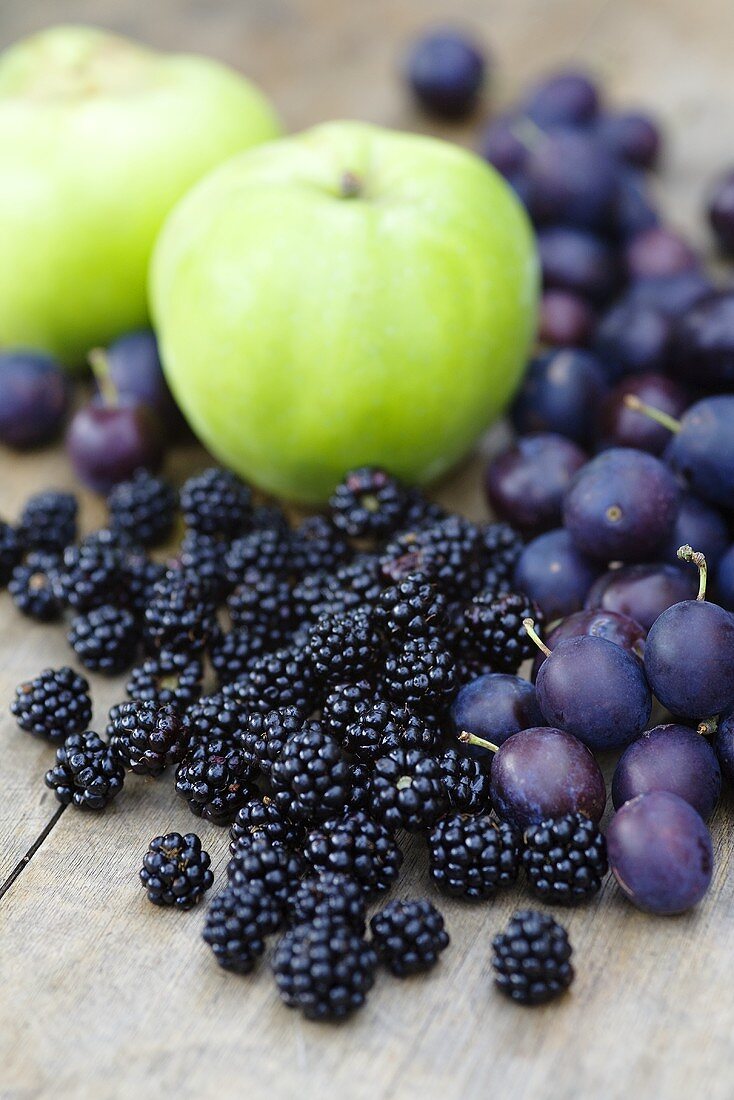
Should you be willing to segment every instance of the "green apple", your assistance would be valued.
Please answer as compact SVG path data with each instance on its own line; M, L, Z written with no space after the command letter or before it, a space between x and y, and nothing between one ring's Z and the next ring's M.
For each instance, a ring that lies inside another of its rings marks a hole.
M151 304L169 384L191 425L216 456L264 489L302 502L322 502L346 470L362 463L378 464L411 481L428 482L458 461L509 401L521 377L536 326L538 268L532 232L521 204L498 174L475 155L438 139L392 132L355 122L336 122L248 151L216 169L183 199L166 222L154 253L151 272Z
M89 27L69 26L51 29L15 44L0 57L0 346L27 346L51 352L72 366L82 362L88 349L147 322L147 271L152 247L164 218L180 197L208 171L235 153L279 134L279 125L267 101L248 81L215 61L195 56L161 54L120 37Z

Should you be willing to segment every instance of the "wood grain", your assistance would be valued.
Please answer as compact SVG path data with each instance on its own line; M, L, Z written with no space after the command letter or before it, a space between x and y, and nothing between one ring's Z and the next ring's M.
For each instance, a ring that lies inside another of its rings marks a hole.
M491 936L525 898L519 889L477 908L441 900L453 943L432 975L401 983L382 976L364 1012L338 1029L308 1024L280 1005L265 969L251 978L224 977L199 940L203 913L173 914L148 906L135 876L150 836L193 823L168 783L132 779L116 805L102 819L66 811L0 904L0 1096L12 1100L40 1097L206 1096L390 1098L504 1096L549 1100L589 1097L731 1098L732 968L734 964L734 886L729 872L731 804L720 807L713 825L717 857L715 886L695 913L661 921L633 911L608 881L598 903L567 915L579 975L570 995L555 1007L522 1012L492 992L489 962ZM618 0L614 3L579 0L401 0L373 0L369 5L323 0L157 0L26 0L2 5L0 44L54 21L94 21L164 46L203 50L242 67L262 83L293 130L325 118L353 116L398 126L427 128L405 101L396 73L402 49L417 28L448 18L469 24L494 48L498 63L493 96L507 102L531 75L570 60L582 61L603 76L616 103L646 104L667 121L669 142L661 193L674 221L705 243L699 209L711 176L730 160L734 93L730 62L734 14L729 0ZM2 767L0 882L42 831L55 807L41 781L53 753L17 732L4 704L22 677L70 657L61 631L43 630L19 619L5 598L0 603L0 742ZM51 452L22 460L0 453L0 514L12 516L30 490L73 482L62 455ZM441 498L471 516L483 515L477 460L438 488ZM409 844L401 892L431 895L420 841ZM121 681L94 680L97 722L122 695ZM227 844L224 831L196 825L221 874ZM173 477L204 464L204 455L193 449L172 456ZM99 521L99 505L85 497L82 518L87 529Z

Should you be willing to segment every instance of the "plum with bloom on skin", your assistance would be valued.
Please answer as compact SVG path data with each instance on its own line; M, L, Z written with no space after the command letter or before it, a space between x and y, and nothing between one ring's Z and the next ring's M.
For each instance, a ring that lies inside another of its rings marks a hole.
M646 731L628 746L617 763L612 782L612 798L615 809L631 799L652 790L666 790L678 795L693 806L705 820L710 816L719 798L721 787L721 771L715 752L705 737L690 727L674 724L663 724Z

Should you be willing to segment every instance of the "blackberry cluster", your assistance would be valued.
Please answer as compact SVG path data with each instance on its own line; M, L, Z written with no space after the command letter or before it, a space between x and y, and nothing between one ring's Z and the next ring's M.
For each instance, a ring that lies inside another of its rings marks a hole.
M573 813L559 818L547 820L529 827L526 832L523 865L531 891L544 902L572 905L586 900L598 892L608 869L605 839L597 825L583 814Z
M107 604L120 605L127 601L127 590L126 560L123 552L116 547L91 542L68 546L64 552L58 571L56 589L61 600L70 608L83 612Z
M365 929L366 903L364 892L360 884L348 875L330 872L325 872L318 875L302 879L289 904L290 917L293 923L300 924L322 919L346 924L359 934L363 934Z
M306 716L313 710L316 699L316 690L309 657L305 650L289 647L256 657L251 662L246 674L233 685L233 694L246 709L266 714L273 709L292 706Z
M309 721L299 731L289 735L273 765L270 776L276 804L288 818L297 822L318 823L336 815L344 810L349 799L350 781L348 762L339 743L325 731L318 721Z
M261 576L286 577L291 571L291 546L289 529L278 526L255 529L231 542L227 548L225 558L226 576L232 588L244 582L248 574L254 570Z
M468 756L451 747L441 755L440 761L442 785L451 811L462 814L487 814L491 808L490 785L490 771L481 760Z
M244 576L243 581L232 591L227 600L227 607L233 627L261 640L261 645L271 650L285 644L297 625L293 607L292 589L288 579L252 567Z
M45 774L46 785L53 790L56 797L62 805L73 804L77 809L97 811L104 809L121 790L124 782L124 770L114 751L93 731L71 734L56 751L56 765Z
M451 895L480 900L492 897L498 888L510 885L517 879L520 859L518 836L509 824L495 821L487 815L474 816L453 813L443 818L436 824L429 837L429 865L431 877L437 886Z
M172 705L183 711L200 697L203 677L203 665L199 658L163 649L156 654L145 659L143 663L132 668L125 688L131 700L153 703L158 706Z
M513 528L504 523L491 523L481 528L480 561L480 578L479 589L494 592L511 591L516 566L524 545L523 540Z
M160 708L153 702L123 702L111 712L109 730L111 745L125 766L137 774L157 777L161 775L166 767L180 762L188 750L193 735L188 717L169 704Z
M385 688L389 698L415 712L440 714L449 707L459 685L456 661L451 653L437 637L411 639L385 660Z
M144 627L144 636L152 652L164 648L191 655L198 655L204 650L215 626L214 610L204 595L198 583L186 574L170 571L155 585L145 610Z
M533 656L536 650L523 625L523 619L530 618L542 625L542 616L536 604L522 593L495 594L486 592L474 598L464 612L463 627L461 638L462 654L471 660L478 657L494 672L515 674L525 660Z
M351 538L379 539L399 529L407 507L407 495L404 487L384 470L376 467L362 467L349 472L335 490L329 502L332 519L335 526Z
M284 921L282 907L260 884L253 883L247 886L230 885L213 899L209 907L203 932L203 938L210 947L218 964L224 969L240 974L250 973L266 950L266 937L278 931Z
M226 568L225 554L228 543L223 539L189 530L185 533L180 546L177 563L180 571L186 576L191 578L200 590L204 600L211 604L217 604L226 599L232 587Z
M572 984L574 972L571 962L572 948L565 930L549 915L532 910L521 910L514 915L504 932L494 937L492 962L497 987L510 998L521 1004L534 1005L545 1003L561 995Z
M396 879L403 862L403 854L392 834L385 826L371 818L363 811L346 813L342 818L328 821L308 834L304 852L307 861L316 872L331 871L346 874L359 882L368 897L379 895L387 891Z
M25 731L54 743L65 740L68 736L81 733L88 728L92 715L92 706L87 679L65 666L59 669L45 669L37 677L18 686L10 708L20 727Z
M218 825L230 824L238 810L254 795L254 773L243 750L228 740L210 740L203 744L196 745L187 753L177 771L175 784L177 793L184 798L194 814Z
M213 631L209 641L208 654L220 688L236 683L245 677L256 657L262 656L264 647L264 638L246 629L236 629L228 631L222 631L216 626Z
M295 890L303 872L303 862L300 855L273 841L268 836L243 836L236 844L227 868L228 879L234 884L249 886L253 883L260 883L265 891L283 905L287 904L289 898Z
M246 715L238 735L238 739L252 767L258 770L265 779L269 781L274 763L279 758L287 739L302 730L304 723L304 712L297 707L287 706L263 712L255 711Z
M126 609L103 605L73 619L68 635L69 642L80 661L89 670L111 675L122 672L133 663L140 641L138 626L132 613Z
M313 675L317 683L330 686L348 679L357 680L369 676L379 654L379 641L370 616L361 611L334 615L323 615L310 633L307 650Z
M345 922L319 919L308 923L295 925L280 941L274 952L272 967L279 993L285 1004L300 1009L307 1018L315 1020L342 1019L361 1006L374 982L377 958L374 948Z
M419 527L401 534L386 547L381 557L383 574L390 580L397 583L409 574L418 573L434 583L450 598L460 598L474 583L482 547L480 530L475 524L457 515L450 515L427 527Z
M379 630L394 644L398 646L411 639L425 639L429 637L445 638L449 629L448 605L445 596L421 574L411 573L398 582L382 590L375 609L375 620Z
M291 537L291 571L298 576L320 572L331 573L339 566L349 560L351 553L350 546L330 520L323 516L315 515L306 518L294 530Z
M412 832L423 832L430 828L446 809L446 801L442 781L440 764L435 757L416 749L396 749L375 761L370 788L372 814L392 832L402 829Z
M210 468L186 481L180 492L180 507L187 527L200 534L221 536L230 538L242 533L248 528L252 515L250 490L235 474L220 468Z
M210 868L210 855L201 848L201 839L195 834L172 833L153 838L145 856L139 876L148 898L154 904L188 910L197 904L213 884L213 874Z
M18 525L18 536L25 550L35 550L60 553L76 539L78 504L75 496L69 493L53 491L46 491L30 496L22 510Z
M17 609L23 614L39 622L48 623L60 619L62 611L62 603L57 590L57 580L59 560L56 555L47 551L34 551L27 555L24 562L13 569L8 586L8 590Z
M113 531L143 546L157 546L170 536L174 524L177 506L176 494L168 483L143 469L138 469L129 481L119 483L112 489L107 499L110 526Z
M186 713L192 732L192 740L197 744L202 744L215 739L231 739L237 737L245 720L243 708L236 700L220 693L202 697L189 707Z
M302 843L303 833L301 827L289 821L279 810L270 796L265 795L261 797L254 796L239 809L230 828L230 851L232 855L237 850L241 850L249 840L259 838L294 849Z
M449 945L449 936L445 929L443 916L428 899L408 900L396 900L389 903L372 917L370 925L374 945L381 961L394 976L401 978L430 969L437 963L439 955Z
M375 687L368 679L354 680L335 685L323 701L321 713L321 721L325 730L344 745L348 729L369 707L375 696Z

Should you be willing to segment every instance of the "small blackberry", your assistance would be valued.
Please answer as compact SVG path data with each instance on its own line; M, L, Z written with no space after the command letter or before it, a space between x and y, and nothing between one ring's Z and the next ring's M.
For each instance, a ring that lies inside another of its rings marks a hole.
M210 855L201 848L201 840L197 835L173 833L153 838L145 856L139 877L150 901L156 905L172 906L187 911L197 904L213 884L213 874L210 868Z
M300 577L306 574L320 572L332 572L351 557L350 550L347 542L328 519L319 515L314 515L303 520L293 532L291 538L291 567L294 575Z
M251 520L251 491L232 471L217 468L210 468L188 479L180 491L180 506L187 528L202 534L235 537L247 529Z
M326 919L347 924L357 933L363 934L365 929L366 904L364 892L360 884L347 875L330 872L325 872L316 876L302 879L290 902L289 909L292 922L296 924L307 923L319 919Z
M374 949L357 933L343 922L320 919L309 923L296 925L278 942L273 956L272 967L279 993L285 1004L300 1009L309 1020L342 1019L361 1006L373 984L377 960Z
M237 843L227 867L228 879L236 885L250 885L255 882L260 883L269 894L284 905L297 887L303 871L303 863L300 855L263 836L243 836Z
M18 525L18 533L23 546L27 550L37 550L59 553L76 540L78 504L76 497L70 493L49 490L38 493L28 498L22 511Z
M209 640L208 654L220 688L238 681L246 675L254 659L263 654L264 642L262 637L245 629L238 629L223 631L216 626Z
M45 669L37 677L18 686L10 708L20 728L36 736L44 738L53 743L62 741L72 734L78 734L87 729L92 717L92 708L88 681L69 667L65 666L59 669Z
M124 766L137 774L159 777L167 766L178 763L185 757L191 743L192 731L188 717L169 704L160 708L151 702L130 701L120 704L110 714L110 722L108 729L111 744Z
M572 905L586 900L598 892L608 869L605 839L596 824L581 813L571 813L559 818L547 820L530 826L526 832L523 863L531 892L545 902Z
M23 549L19 535L13 527L0 519L0 587L8 584L14 568L21 560Z
M225 740L209 740L205 744L192 746L177 769L175 785L177 793L185 799L193 813L217 825L226 825L232 822L237 811L256 793L253 785L255 776L244 752L234 742Z
M329 501L332 520L336 527L351 538L381 539L399 529L407 506L407 496L404 487L382 468L365 466L350 471L336 488Z
M143 622L146 609L153 595L153 591L156 584L163 580L167 573L167 569L163 563L151 560L142 549L125 552L124 556L125 566L125 576L127 591L127 605L139 621Z
M359 611L336 615L322 615L310 633L307 649L314 677L318 683L330 686L345 680L357 680L369 675L375 664L379 650L379 640L369 615Z
M511 588L516 566L524 545L523 540L513 528L503 523L492 523L484 526L481 530L479 581L478 590L484 589L490 591L507 591Z
M303 650L292 647L286 647L253 659L246 674L233 687L234 694L246 709L267 713L276 708L294 706L305 715L313 710L316 697L313 676L307 655Z
M448 597L459 597L464 593L477 566L481 548L481 536L478 526L458 515L451 515L427 527L410 530L400 535L385 547L381 559L383 575L390 581L398 583L409 574L420 573Z
M439 713L446 710L452 701L458 686L457 669L455 659L438 638L413 638L385 660L385 687L388 697L398 704L418 713Z
M274 763L280 755L288 737L302 729L304 724L304 712L296 707L286 706L263 712L256 711L248 714L243 719L238 735L238 740L252 766L258 769L264 778L269 780Z
M440 953L449 945L449 936L445 930L443 916L428 899L404 900L394 899L372 917L370 923L372 939L380 960L394 976L401 978L431 969L437 963Z
M376 692L374 685L368 680L363 679L355 682L346 682L335 685L327 696L322 707L321 720L325 730L343 744L348 727L356 722L359 716L372 705Z
M254 507L252 512L251 525L253 530L261 530L270 529L277 530L284 534L290 530L287 516L281 507L274 503L264 503Z
M284 644L297 625L294 614L293 599L290 585L284 578L250 569L244 576L243 581L232 591L227 600L227 606L233 627L258 637L272 650Z
M493 897L498 887L508 886L516 880L520 861L518 837L511 826L503 822L496 822L486 815L465 815L453 813L439 820L429 836L429 864L431 877L438 887L450 894L476 900Z
M112 490L107 499L111 529L146 547L159 545L169 537L173 529L177 504L176 494L170 485L162 479L141 468L136 471L130 480L119 483Z
M215 897L209 906L202 935L204 940L211 947L217 963L226 970L241 974L250 973L258 960L265 952L267 937L279 930L283 922L282 906L258 884L247 886L236 886L231 884Z
M200 589L204 600L214 606L225 600L232 587L226 569L226 555L230 544L224 539L187 530L180 544L177 562L179 571L193 580L196 586Z
M542 624L542 617L536 603L520 593L495 594L484 592L474 598L465 610L463 627L459 641L459 650L462 656L481 655L494 672L515 674L525 660L534 655L536 650L523 625L524 618L531 618Z
M309 864L317 872L330 871L346 874L358 881L368 897L381 894L388 890L397 877L403 861L403 853L389 830L362 811L348 813L341 818L328 821L308 834L304 853Z
M532 1005L545 1003L561 995L573 983L574 971L571 963L572 949L566 930L549 915L532 910L522 910L515 913L504 932L494 937L492 963L495 974L495 983L502 992L518 1003Z
M44 623L56 621L61 617L62 603L57 592L57 580L59 559L53 554L47 551L36 551L28 554L24 563L18 565L13 569L8 587L9 592L17 609L26 616Z
M64 552L57 575L56 586L57 595L69 607L77 611L87 611L105 604L124 606L128 601L128 589L125 554L115 547L102 545L92 542L68 546Z
M379 747L378 756L386 755L396 750L415 750L434 755L440 747L444 737L442 728L434 719L424 715L415 715L392 703L394 720L384 731Z
M144 634L147 643L153 651L166 648L191 655L199 654L204 649L215 626L215 617L211 606L206 600L202 591L189 575L169 571L163 579L155 584L145 611Z
M68 635L69 642L80 661L89 670L111 675L120 673L130 667L135 658L139 640L138 628L133 616L128 610L107 606L102 606L73 618Z
M225 558L226 575L232 588L243 582L250 571L255 570L257 574L283 578L291 572L291 552L290 529L278 527L268 527L261 529L255 529L236 539L228 547Z
M253 797L239 809L230 828L230 854L244 846L238 843L243 839L253 839L260 837L269 841L292 849L301 844L304 835L301 827L287 820L269 796Z
M446 798L442 787L440 765L434 757L415 749L396 749L376 761L371 782L371 810L374 816L393 832L402 829L412 832L421 832L430 828L446 808Z
M193 704L199 697L201 691L203 676L203 666L199 658L163 649L154 655L145 659L142 664L133 667L126 685L126 691L131 700L151 702L158 706L172 705L183 711Z
M480 760L466 755L454 748L449 748L440 758L441 775L443 787L451 812L463 814L486 814L491 809L490 790L490 769Z
M446 637L449 625L447 599L428 581L421 574L411 573L395 584L389 586L382 591L375 608L375 622L380 632L395 645L401 645L411 638Z
M98 811L104 809L121 790L124 782L124 770L115 753L95 732L88 732L70 734L57 750L55 766L45 773L45 784L53 790L58 801L63 805L73 804L77 809Z
M270 777L276 804L287 817L298 822L318 823L345 811L349 798L349 770L347 760L337 740L325 732L319 722L309 721L300 730L288 736L279 755L273 764Z
M245 721L245 715L242 707L233 699L219 693L204 696L188 708L186 713L192 732L192 742L197 745L205 743L211 740L225 739L229 740L238 737Z

